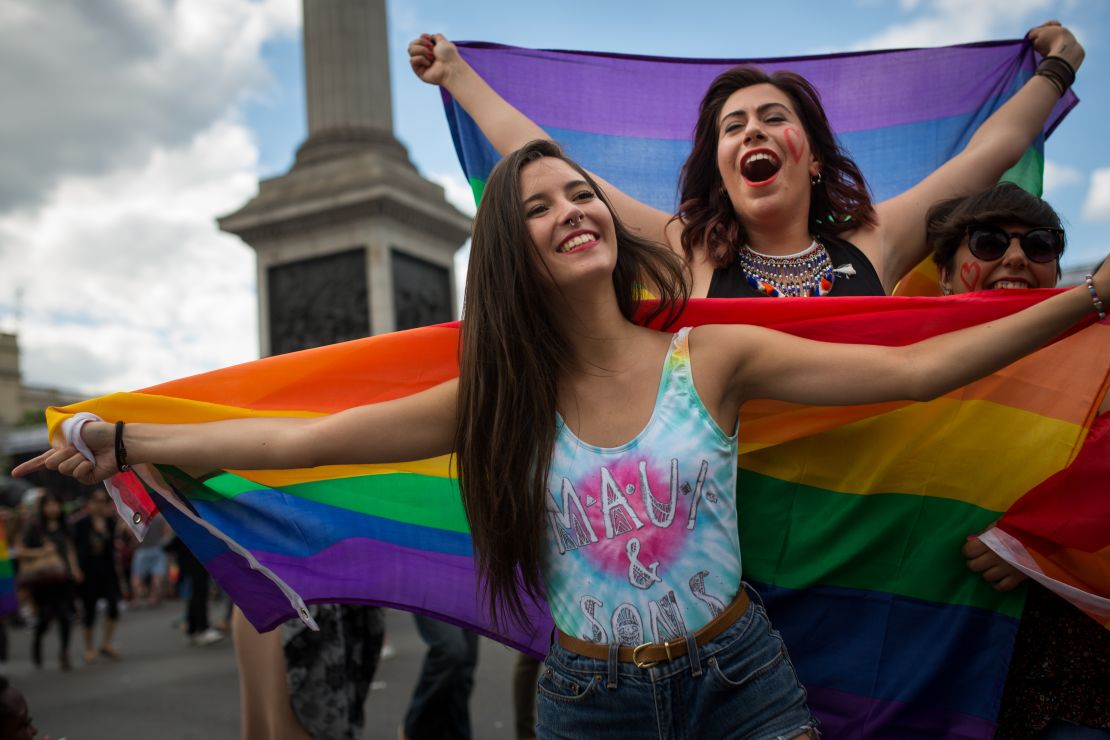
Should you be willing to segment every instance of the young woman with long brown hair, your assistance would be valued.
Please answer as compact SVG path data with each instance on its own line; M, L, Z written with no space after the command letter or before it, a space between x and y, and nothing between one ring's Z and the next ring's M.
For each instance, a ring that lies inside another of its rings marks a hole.
M559 631L538 685L537 726L539 737L814 737L816 727L780 637L770 626L756 595L743 585L735 497L738 407L749 398L773 398L812 404L851 404L935 397L1018 359L1096 309L1086 288L1061 294L1013 316L904 347L822 344L752 326L701 326L671 334L649 329L634 320L641 284L650 283L662 300L651 312L668 320L685 300L684 264L672 251L628 234L593 179L549 141L536 141L507 156L492 172L475 220L458 379L415 395L314 419L250 419L191 425L127 424L121 435L130 461L235 469L260 469L422 459L453 452L486 599L500 621L521 619L524 599L545 596ZM89 422L81 434L95 456L91 462L65 442L14 471L20 475L45 466L90 482L117 472L114 425ZM1110 300L1110 266L1093 277L1098 295Z

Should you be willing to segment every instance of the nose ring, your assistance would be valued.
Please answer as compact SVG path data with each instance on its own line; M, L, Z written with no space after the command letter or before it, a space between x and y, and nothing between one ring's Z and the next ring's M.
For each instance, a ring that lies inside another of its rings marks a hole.
M583 219L583 215L579 213L572 216L567 219L568 225L572 227L577 227L581 223Z

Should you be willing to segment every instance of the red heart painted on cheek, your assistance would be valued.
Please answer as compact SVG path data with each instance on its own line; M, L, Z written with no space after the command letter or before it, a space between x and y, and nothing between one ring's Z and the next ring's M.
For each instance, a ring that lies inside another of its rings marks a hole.
M789 127L785 129L784 135L789 149L795 163L800 162L803 151L803 137L799 130Z
M981 274L981 267L978 263L972 262L968 262L961 265L960 272L960 279L962 283L968 291L976 291Z

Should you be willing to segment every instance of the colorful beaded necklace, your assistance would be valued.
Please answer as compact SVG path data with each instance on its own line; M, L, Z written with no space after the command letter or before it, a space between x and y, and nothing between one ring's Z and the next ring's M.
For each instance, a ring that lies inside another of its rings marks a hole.
M813 238L812 242L806 249L794 254L783 256L774 256L761 253L744 244L739 253L740 266L748 283L759 292L772 297L806 297L827 295L832 289L836 276L828 252L817 239Z

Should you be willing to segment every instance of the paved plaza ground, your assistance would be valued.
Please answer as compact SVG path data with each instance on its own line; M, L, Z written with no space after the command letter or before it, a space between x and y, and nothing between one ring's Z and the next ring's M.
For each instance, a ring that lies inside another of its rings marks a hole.
M215 740L239 737L238 683L231 640L204 647L190 647L173 623L183 610L182 602L167 602L157 608L132 611L122 617L117 641L124 658L118 662L83 663L80 631L75 628L71 652L74 668L68 674L58 670L56 629L46 638L43 669L33 669L29 659L30 629L9 629L11 656L8 674L11 682L23 690L41 734L56 740L117 740L121 738L155 738L167 740ZM387 612L387 637L397 654L379 665L374 689L367 700L366 739L394 740L425 651L408 613ZM474 694L470 703L475 740L512 738L511 675L516 653L483 638ZM223 608L213 604L213 616Z

